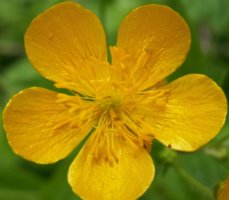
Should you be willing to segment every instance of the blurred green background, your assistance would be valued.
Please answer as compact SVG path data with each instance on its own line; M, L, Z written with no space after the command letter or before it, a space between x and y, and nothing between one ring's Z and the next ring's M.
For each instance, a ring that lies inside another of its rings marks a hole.
M80 3L97 14L102 21L106 31L108 39L108 44L114 45L116 40L116 35L119 25L122 20L132 9L144 4L155 3L164 4L169 6L178 12L185 18L192 32L192 45L191 50L186 61L180 69L169 78L171 80L188 73L200 73L208 75L218 83L229 98L229 0L96 0L83 0L81 1L75 1ZM140 199L143 200L207 200L213 199L210 192L214 193L218 183L225 179L229 174L229 119L219 135L210 143L203 148L193 153L186 153L174 152L170 150L158 143L155 143L152 149L152 155L154 159L156 167L156 176L151 186L147 191ZM0 0L0 110L1 114L5 105L12 95L25 88L32 86L39 86L54 89L52 83L44 79L38 74L34 70L28 61L25 54L23 44L23 36L28 25L35 16L47 8L61 1L62 0ZM8 144L1 123L0 146L0 200L74 200L81 199L72 192L70 187L67 183L67 170L78 149L74 152L66 159L55 164L49 165L37 165L25 160L14 154Z

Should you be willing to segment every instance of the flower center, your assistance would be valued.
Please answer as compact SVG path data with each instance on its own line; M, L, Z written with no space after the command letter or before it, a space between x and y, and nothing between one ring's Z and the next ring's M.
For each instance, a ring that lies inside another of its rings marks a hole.
M107 97L102 100L100 101L102 102L99 102L100 107L105 110L114 109L116 110L121 108L121 103L122 99L120 97L116 96L110 96L108 97Z
M83 126L92 127L93 131L89 139L88 145L88 154L91 154L94 159L99 162L105 161L112 165L117 162L119 162L120 150L118 152L120 140L122 144L128 143L137 147L146 148L150 146L152 141L154 138L154 131L147 121L152 114L155 115L155 112L159 112L163 109L166 109L167 95L169 91L162 89L155 88L150 90L147 90L136 93L131 89L128 94L124 88L117 88L112 84L106 87L101 93L95 97L85 96L77 96L58 95L58 102L64 104L69 111L69 118L57 125L56 129L65 126L69 126L75 129L79 129Z

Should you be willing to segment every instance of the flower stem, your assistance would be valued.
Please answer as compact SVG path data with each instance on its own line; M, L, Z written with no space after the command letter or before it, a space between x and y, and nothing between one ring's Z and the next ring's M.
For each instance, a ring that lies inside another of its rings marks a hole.
M175 162L172 164L174 168L181 177L191 186L197 191L210 200L214 200L213 193L211 190L200 182L189 174L186 170L181 167L176 163Z

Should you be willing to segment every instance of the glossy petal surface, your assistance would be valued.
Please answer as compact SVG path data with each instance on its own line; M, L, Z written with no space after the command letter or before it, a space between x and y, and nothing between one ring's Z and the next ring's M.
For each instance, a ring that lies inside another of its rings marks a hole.
M166 145L174 149L186 151L192 151L197 149L208 142L219 133L220 130L224 123L227 111L227 105L226 98L222 90L218 87L214 81L203 75L194 74L190 75L187 75L174 81L161 89L166 91L164 95L163 104L158 107L150 107L151 103L144 105L139 105L139 113L145 113L145 120L151 127L151 133L154 134L154 137Z
M149 186L153 178L154 174L154 166L152 160L150 156L146 150L142 148L137 148L133 146L121 139L114 139L114 141L118 147L116 150L119 158L118 162L111 164L103 159L99 160L95 160L91 152L90 151L92 147L86 144L86 145L81 151L72 164L69 171L68 178L69 182L72 187L72 189L84 199L93 200L91 199L108 200L130 200L135 199L141 195Z
M50 163L55 162L65 157L77 146L90 130L91 125L87 124L77 127L76 124L79 121L84 121L84 119L79 117L83 115L78 110L73 113L69 112L69 106L58 101L58 93L50 91L46 89L38 88L31 88L23 91L14 96L8 104L4 112L4 127L7 133L8 141L15 152L26 159L39 163ZM79 103L80 109L85 109L80 100Z
M66 2L57 5L49 9L33 20L28 29L25 35L25 44L26 52L33 66L39 72L45 77L57 83L56 86L61 88L65 88L83 93L89 95L93 95L93 85L96 79L104 79L107 74L106 70L107 66L106 59L106 41L103 28L97 16L90 11L73 2Z
M132 71L132 78L135 79L136 84L140 84L141 89L145 89L160 81L169 75L183 63L190 46L190 31L182 17L167 6L157 5L145 5L134 10L126 17L122 23L118 33L118 39L117 46L122 52L124 62L129 71Z

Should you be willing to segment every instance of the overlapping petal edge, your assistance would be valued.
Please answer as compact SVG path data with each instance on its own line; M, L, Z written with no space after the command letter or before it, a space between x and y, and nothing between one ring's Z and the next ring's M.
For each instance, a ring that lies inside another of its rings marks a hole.
M95 119L91 116L93 112L98 112L89 97L94 96L101 98L95 91L99 89L103 91L108 90L100 83L109 80L109 68L111 68L114 79L124 87L137 86L134 88L135 94L147 95L148 99L155 99L157 95L157 101L149 101L141 100L132 113L133 119L140 120L139 116L144 116L145 125L141 121L141 126L152 133L151 137L157 139L166 145L177 150L190 151L196 150L213 138L220 130L224 122L227 110L227 102L222 90L208 77L198 74L185 76L167 85L157 84L180 66L185 58L190 46L190 32L184 20L176 13L166 6L154 5L147 5L136 9L125 18L120 27L118 34L117 46L112 48L112 66L107 63L106 41L104 31L100 22L94 14L75 3L68 2L57 5L38 16L31 24L25 36L25 45L27 54L32 64L37 71L46 78L55 82L56 87L65 88L80 95L75 97L57 93L41 88L29 88L15 95L8 104L4 112L4 126L10 144L15 152L26 159L45 164L55 162L67 156L87 134L94 125ZM112 166L107 162L94 162L90 150L91 142L93 135L91 135L85 145L71 165L68 176L69 182L75 192L85 199L136 199L149 187L154 175L154 168L152 160L146 150L142 147L136 148L119 138L115 138L118 147L119 162ZM86 102L80 98L82 94L86 98Z

